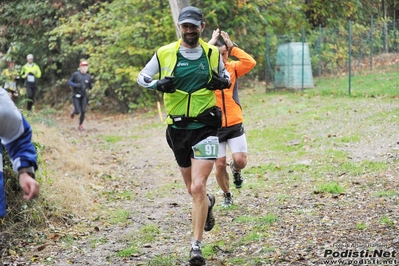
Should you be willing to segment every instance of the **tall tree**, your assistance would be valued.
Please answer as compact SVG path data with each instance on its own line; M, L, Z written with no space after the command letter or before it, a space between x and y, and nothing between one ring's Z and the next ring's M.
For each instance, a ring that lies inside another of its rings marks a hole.
M333 1L315 0L305 0L305 13L311 25L315 28L320 25L323 27L336 27L345 22L345 23L349 20L353 20L356 16L357 11L361 8L361 4L360 0L337 0Z

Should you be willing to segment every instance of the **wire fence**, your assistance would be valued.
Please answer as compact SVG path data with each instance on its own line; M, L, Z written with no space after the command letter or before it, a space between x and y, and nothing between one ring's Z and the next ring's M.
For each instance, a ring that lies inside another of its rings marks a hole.
M268 88L279 88L284 87L290 89L303 89L311 86L312 82L309 82L309 75L311 79L326 76L347 75L350 77L361 71L374 69L382 65L399 63L399 21L391 22L385 22L381 21L375 22L371 19L370 24L366 26L352 23L349 20L347 28L320 28L307 32L302 28L302 32L294 35L273 35L266 33L266 42L265 75ZM292 47L287 49L287 45Z

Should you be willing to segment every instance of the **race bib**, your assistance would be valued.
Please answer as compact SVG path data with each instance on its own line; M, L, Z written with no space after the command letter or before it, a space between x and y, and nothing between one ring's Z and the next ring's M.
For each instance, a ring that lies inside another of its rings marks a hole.
M76 98L80 98L81 96L81 94L76 94L75 96Z
M218 154L219 145L219 141L217 136L209 136L209 137L201 141L192 147L195 159L216 159Z
M30 82L35 82L35 76L31 75L28 75L27 77L27 81Z

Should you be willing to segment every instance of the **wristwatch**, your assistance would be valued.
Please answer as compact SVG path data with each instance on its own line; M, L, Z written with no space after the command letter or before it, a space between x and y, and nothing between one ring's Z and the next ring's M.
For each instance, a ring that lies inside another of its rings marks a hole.
M26 167L18 169L18 175L21 175L23 173L27 173L33 178L35 178L35 170L33 166L29 166L31 167Z
M238 45L234 42L231 43L234 44L230 47L228 47L228 51L231 51L233 47L238 47Z

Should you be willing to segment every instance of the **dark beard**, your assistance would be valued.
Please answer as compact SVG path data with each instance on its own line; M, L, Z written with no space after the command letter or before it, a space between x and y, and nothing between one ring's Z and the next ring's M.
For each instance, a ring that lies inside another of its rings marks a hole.
M191 46L196 45L198 43L199 39L199 38L200 37L198 33L195 37L196 38L188 39L186 36L186 34L182 34L182 38L184 42Z

